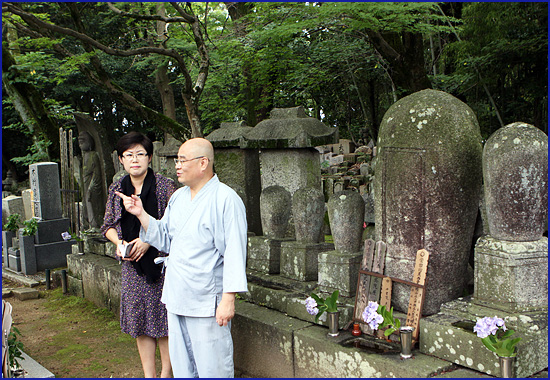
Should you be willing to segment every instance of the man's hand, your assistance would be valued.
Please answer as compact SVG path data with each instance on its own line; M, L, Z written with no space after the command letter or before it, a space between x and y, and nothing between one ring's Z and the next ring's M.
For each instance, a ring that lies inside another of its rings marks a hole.
M139 237L129 242L129 244L134 243L135 243L131 250L126 258L123 258L123 260L132 261L139 261L151 246L148 243L142 242Z
M235 315L235 293L223 293L222 298L216 310L216 321L219 326L226 326L229 322Z
M134 215L139 218L141 214L143 211L143 206L142 202L140 198L133 194L131 196L127 196L117 191L117 192L114 193L123 200L123 204L126 210L130 213Z

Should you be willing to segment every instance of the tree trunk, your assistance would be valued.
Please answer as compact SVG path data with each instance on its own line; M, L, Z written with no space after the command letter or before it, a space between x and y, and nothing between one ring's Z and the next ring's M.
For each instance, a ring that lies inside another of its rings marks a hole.
M9 50L3 43L2 50L2 81L5 89L12 101L23 122L29 129L32 132L35 143L39 140L45 140L51 142L45 154L51 160L60 156L58 125L50 116L44 105L43 98L40 92L30 83L18 81L19 76L19 71L14 67L15 61Z
M432 87L424 66L425 61L424 56L423 35L409 32L397 33L383 33L372 31L368 31L369 40L375 48L390 65L391 69L390 73L394 83L400 92L399 97L403 97L415 92Z

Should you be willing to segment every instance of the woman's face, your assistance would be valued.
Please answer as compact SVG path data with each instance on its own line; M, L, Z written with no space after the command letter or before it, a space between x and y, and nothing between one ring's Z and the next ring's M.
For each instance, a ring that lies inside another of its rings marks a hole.
M127 150L123 152L122 157L123 158L119 157L120 162L123 164L125 170L133 177L139 177L147 173L149 163L150 163L152 158L148 155L144 147L140 144L136 144Z

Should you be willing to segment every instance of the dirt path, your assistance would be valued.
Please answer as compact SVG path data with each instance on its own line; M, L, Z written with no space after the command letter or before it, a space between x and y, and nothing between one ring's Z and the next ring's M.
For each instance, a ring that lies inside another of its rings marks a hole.
M18 338L24 345L24 351L35 360L54 374L56 378L75 378L144 377L135 340L128 335L121 333L118 318L112 313L96 307L88 301L77 297L63 295L59 288L52 290L41 290L39 299L21 301L13 297L5 298L13 307L13 326L17 327L22 335ZM20 287L4 279L2 287ZM157 371L160 372L160 360L157 360Z

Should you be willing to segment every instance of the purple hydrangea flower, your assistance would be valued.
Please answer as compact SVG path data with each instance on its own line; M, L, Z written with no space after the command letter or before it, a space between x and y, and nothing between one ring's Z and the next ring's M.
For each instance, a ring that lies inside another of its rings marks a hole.
M67 232L62 232L61 235L64 241L67 241L71 239L71 234Z
M306 300L306 307L307 311L310 315L314 315L318 314L319 310L317 307L317 303L312 297L308 297Z
M378 329L379 324L383 322L383 318L377 311L379 306L376 302L370 301L368 305L365 309L362 315L364 321L374 330Z
M491 335L495 335L500 327L506 332L506 328L503 318L493 317L485 317L481 319L478 319L476 324L473 330L479 338L485 338Z

